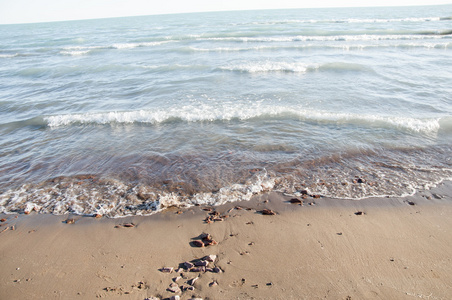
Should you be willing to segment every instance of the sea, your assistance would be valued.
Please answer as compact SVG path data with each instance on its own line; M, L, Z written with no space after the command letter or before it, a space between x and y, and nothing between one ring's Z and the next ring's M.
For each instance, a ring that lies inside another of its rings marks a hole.
M305 194L337 200L403 196L428 189L452 177L452 5L439 6L268 10L175 14L29 24L0 25L0 213L94 214L112 217L155 214L170 207L188 207L196 205L218 205L228 202L247 200L256 195L277 192L300 197Z

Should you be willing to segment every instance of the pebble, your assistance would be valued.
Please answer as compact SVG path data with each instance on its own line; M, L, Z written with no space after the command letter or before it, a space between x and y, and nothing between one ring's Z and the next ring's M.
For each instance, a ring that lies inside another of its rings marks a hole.
M199 247L204 247L204 242L200 240L195 240L192 242L194 246Z
M217 286L218 285L217 281L213 281L209 283L209 287Z
M194 264L189 262L184 262L184 264L183 264L186 270L187 269L189 270L194 267Z
M276 213L269 209L265 209L260 212L264 215L276 215Z
M181 290L177 284L172 283L168 289L167 290L173 293L177 293L181 292Z
M68 224L74 224L75 222L75 220L73 219L69 219L65 220L65 223Z
M210 255L206 256L202 259L207 261L210 262L214 262L216 260L217 256L215 255Z
M170 297L170 300L180 300L180 296L178 295L172 295L174 296Z
M190 291L194 291L195 288L192 286L187 286L189 287L184 286L183 288L182 286L182 291L184 292L190 290Z
M203 267L195 267L190 270L192 272L206 272L206 267L202 266Z
M173 272L173 268L171 267L164 267L159 270L163 273L171 273Z
M201 261L197 261L193 264L195 264L195 266L202 266L207 267L209 263L208 261L204 260L199 260Z
M289 200L290 203L295 204L303 205L303 201L297 198L293 198Z
M196 281L197 281L199 277L195 277L187 281L188 284L192 286L193 286Z
M353 214L358 215L362 215L365 213L361 211L357 211L359 212L356 212Z

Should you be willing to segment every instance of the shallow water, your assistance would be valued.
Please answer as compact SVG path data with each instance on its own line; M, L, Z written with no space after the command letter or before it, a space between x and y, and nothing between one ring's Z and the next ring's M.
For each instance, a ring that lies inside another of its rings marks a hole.
M169 15L82 21L0 26L0 133L0 211L8 212L38 211L52 213L102 214L114 217L132 214L149 214L171 205L216 204L250 198L254 194L274 190L297 194L302 190L329 197L359 199L374 196L397 196L428 188L452 176L451 148L452 132L452 17L451 5L424 7L286 10Z

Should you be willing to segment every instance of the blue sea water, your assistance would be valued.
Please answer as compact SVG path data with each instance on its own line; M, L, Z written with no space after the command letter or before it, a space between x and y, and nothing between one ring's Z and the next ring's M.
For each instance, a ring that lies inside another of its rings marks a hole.
M452 5L420 7L306 9L199 13L0 26L0 212L27 212L92 214L97 213L113 217L150 214L172 205L216 204L246 199L256 194L272 191L298 194L302 191L340 199L359 199L375 196L401 196L425 189L452 177Z

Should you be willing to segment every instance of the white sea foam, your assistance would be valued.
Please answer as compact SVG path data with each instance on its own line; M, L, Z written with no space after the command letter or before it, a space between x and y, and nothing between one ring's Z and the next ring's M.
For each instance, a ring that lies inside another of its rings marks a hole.
M189 197L182 196L178 193L161 191L138 185L130 185L114 179L101 180L100 184L92 185L89 181L77 180L78 184L73 184L74 179L68 178L63 185L50 182L45 187L29 185L23 185L17 189L13 189L0 194L0 213L24 212L29 213L33 211L41 213L49 213L58 215L71 213L81 215L91 215L97 213L109 217L124 217L130 215L151 215L172 206L181 207L189 207L195 205L219 205L229 202L250 200L253 195L270 191L274 188L275 183L264 170L251 178L245 184L234 184L222 188L216 192L197 193ZM148 197L146 202L137 199L137 195L144 191Z
M260 106L255 108L239 105L233 108L210 106L203 105L201 106L185 106L181 108L173 108L166 110L147 110L131 111L59 115L49 116L44 118L49 127L57 127L75 124L122 124L143 123L156 124L172 120L177 119L187 122L214 121L227 121L235 119L246 120L257 118L288 117L300 119L302 121L335 123L339 125L342 124L353 124L359 126L387 127L421 133L430 134L437 133L440 128L441 118L420 118L380 115L345 113L341 113L325 111L317 111L291 107L279 106Z
M78 51L61 51L60 53L64 55L73 56L78 56L87 54L91 51L89 50L80 50Z
M309 69L313 70L318 68L318 65L310 65L303 63L293 62L295 63L283 62L277 62L267 61L265 62L252 62L234 65L222 67L220 67L221 70L234 71L246 72L251 73L276 72L283 72L304 73L308 71Z
M16 57L20 54L16 53L14 54L0 54L0 58L11 58Z
M362 34L356 35L307 35L287 36L283 36L239 37L215 37L207 38L199 37L198 40L217 41L253 42L314 42L337 41L373 41L396 40L414 40L437 39L447 38L444 36L439 36L427 34Z
M295 24L299 23L304 24L329 23L384 23L417 22L424 22L439 21L442 19L439 17L428 17L416 18L391 18L387 19L379 18L371 18L361 19L357 18L339 19L290 19L277 21L259 22L252 22L253 25L264 25L287 24Z
M72 46L63 48L60 54L67 55L71 55L73 56L89 54L91 52L95 50L100 50L115 49L119 50L130 49L141 47L149 47L161 45L170 42L168 41L159 41L155 42L150 42L128 43L119 43L108 45L86 46Z

